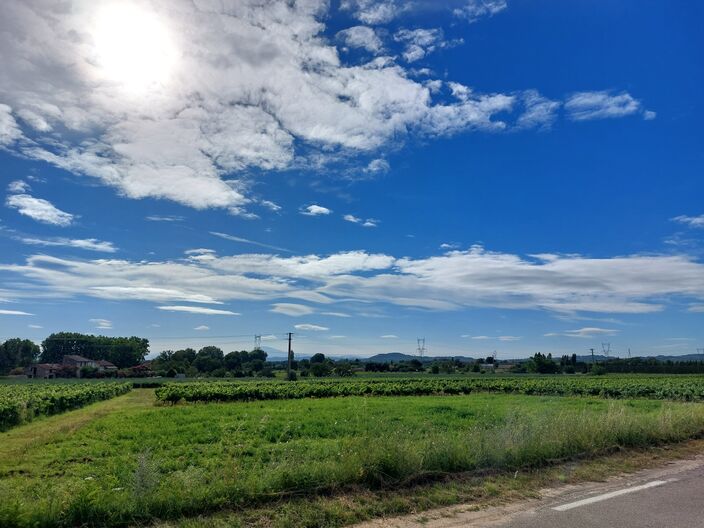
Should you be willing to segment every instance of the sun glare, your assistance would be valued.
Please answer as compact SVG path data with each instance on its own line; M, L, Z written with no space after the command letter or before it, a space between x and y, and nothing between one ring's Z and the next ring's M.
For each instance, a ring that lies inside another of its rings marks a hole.
M143 92L158 87L167 81L176 61L176 49L167 27L157 15L132 4L116 3L103 8L98 14L94 30L98 66L106 79L120 84L130 91Z

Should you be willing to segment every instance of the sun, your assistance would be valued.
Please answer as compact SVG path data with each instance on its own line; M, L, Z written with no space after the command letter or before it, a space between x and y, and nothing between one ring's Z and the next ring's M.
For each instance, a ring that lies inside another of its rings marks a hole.
M93 32L97 62L98 67L102 77L123 87L131 92L143 92L163 86L168 80L176 63L177 51L168 28L162 19L156 14L131 3L121 2L104 6L97 14Z

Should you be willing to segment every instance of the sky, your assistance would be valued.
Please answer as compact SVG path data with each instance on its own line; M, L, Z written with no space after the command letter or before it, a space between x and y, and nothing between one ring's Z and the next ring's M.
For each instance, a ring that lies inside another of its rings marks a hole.
M251 348L256 334L270 347L285 350L284 334L293 331L295 352L355 357L387 352L416 353L417 339L424 336L428 355L526 357L534 353L583 354L606 347L617 356L694 353L704 345L704 39L699 28L704 6L690 1L428 0L307 0L286 2L273 0L7 0L0 8L0 339L25 336L38 342L54 331L149 337L152 351L213 345L229 350Z

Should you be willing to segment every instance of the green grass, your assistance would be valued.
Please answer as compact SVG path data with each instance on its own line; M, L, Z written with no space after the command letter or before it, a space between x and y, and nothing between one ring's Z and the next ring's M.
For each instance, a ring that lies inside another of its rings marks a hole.
M621 447L644 446L694 437L704 432L704 405L683 403L481 394L461 396L309 399L295 400L153 406L153 390L136 390L126 395L60 416L50 417L0 434L0 526L122 526L159 519L174 519L226 509L247 512L281 501L406 488L463 472L512 469L541 466L557 459L603 453Z

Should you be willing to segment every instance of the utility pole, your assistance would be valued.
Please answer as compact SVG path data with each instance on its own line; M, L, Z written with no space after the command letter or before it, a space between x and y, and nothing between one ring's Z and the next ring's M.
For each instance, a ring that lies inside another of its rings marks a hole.
M287 377L290 381L291 374L292 364L293 359L292 340L293 333L289 332L288 335L288 360L287 373Z
M594 348L589 349L591 350L591 355L592 361L591 361L593 365L595 363L594 354Z
M255 343L254 348L255 351L261 350L261 335L255 335L254 338Z

